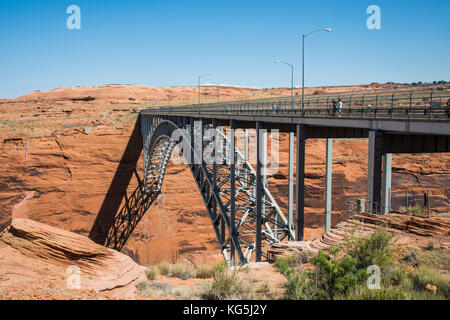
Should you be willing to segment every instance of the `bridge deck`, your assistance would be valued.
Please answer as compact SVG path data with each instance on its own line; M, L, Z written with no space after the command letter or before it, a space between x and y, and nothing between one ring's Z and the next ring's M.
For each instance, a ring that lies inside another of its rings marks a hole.
M302 111L301 97L258 100L234 101L217 103L160 108L143 110L140 114L155 115L189 116L200 118L209 118L213 117L219 120L236 120L240 122L240 127L252 127L256 121L276 124L280 130L294 132L296 124L303 124L311 126L356 128L418 134L450 135L450 86L434 88L418 88L411 90L341 93L330 95L317 95L305 96L304 110ZM333 110L332 101L342 99L343 105L341 113Z

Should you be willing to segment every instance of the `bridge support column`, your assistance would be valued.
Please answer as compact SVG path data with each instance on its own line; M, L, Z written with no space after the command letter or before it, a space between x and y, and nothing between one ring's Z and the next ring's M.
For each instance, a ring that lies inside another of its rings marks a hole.
M245 153L245 160L248 161L249 159L249 138L248 129L245 129L244 145Z
M294 229L293 228L293 217L294 183L294 137L295 135L292 131L289 135L289 167L288 190L288 225L290 230ZM291 239L289 240L293 240L295 239Z
M214 194L217 190L217 151L216 153L217 145L217 136L216 131L215 131L217 126L216 123L216 119L212 119L212 127L214 134L214 138L213 136L214 142L214 146L215 146L212 151L212 156L214 160L213 164L212 175L212 194ZM212 208L215 221L217 221L217 202L215 197L213 195L213 208ZM222 240L222 235L221 238Z
M387 215L390 211L391 203L391 192L392 170L392 154L389 153L384 155L383 160L383 213Z
M194 143L195 156L194 160L194 164L199 166L202 165L203 161L203 121L201 118L194 122L194 130L195 134L193 143Z
M267 143L267 130L263 128L262 140L263 138L262 145L262 154L263 152L262 158L263 156L262 163L262 189L267 188L267 160L268 156L267 149L268 148ZM266 201L265 192L262 192L262 214L266 215ZM276 234L277 233L276 224L274 227L274 233Z
M261 262L262 255L261 240L261 227L262 215L261 217L262 211L262 188L261 165L261 152L262 154L261 145L261 123L256 121L256 134L257 150L256 161L257 159L256 168L256 249L255 247L256 253L256 262Z
M230 172L231 170L230 178L231 182L230 191L230 218L231 232L231 236L235 235L235 199L236 195L235 180L235 126L235 120L230 120L230 161ZM233 241L231 241L231 250L230 263L232 266L235 265L235 247Z
M191 140L190 142L192 146L194 143L194 137L195 139L194 132L194 118L192 117L190 117L190 134ZM195 164L194 157L195 153L194 149L196 148L191 148L191 156L188 163L191 168L194 168L194 162Z
M304 237L304 206L305 180L304 182L305 174L305 152L306 134L306 130L305 125L301 124L297 126L297 150L296 173L296 195L297 201L296 206L297 220L296 233L297 241L303 241Z
M326 183L325 194L326 192L325 201L325 233L329 233L331 229L331 222L332 200L332 160L333 162L332 151L333 139L327 139L326 156Z
M368 200L372 202L372 208L369 208L369 211L376 210L381 203L382 174L383 142L383 132L378 130L374 131L369 132L368 172L368 189L367 187Z

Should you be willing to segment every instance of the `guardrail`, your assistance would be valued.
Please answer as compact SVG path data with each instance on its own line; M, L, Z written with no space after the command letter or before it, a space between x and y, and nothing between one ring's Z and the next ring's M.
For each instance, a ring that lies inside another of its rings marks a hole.
M289 98L276 98L257 100L249 100L170 107L158 108L146 110L152 113L177 114L195 113L200 115L221 114L259 115L276 116L315 117L375 118L414 119L437 119L450 120L450 85L430 87L416 87L411 89L389 90L375 90L360 92L346 92L305 96L303 112L301 97ZM342 109L340 113L333 107L333 100L337 101L342 100Z

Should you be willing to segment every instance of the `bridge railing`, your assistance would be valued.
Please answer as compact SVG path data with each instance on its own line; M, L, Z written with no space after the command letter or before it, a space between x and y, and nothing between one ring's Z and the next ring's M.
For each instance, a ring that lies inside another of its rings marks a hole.
M417 87L412 89L367 91L363 92L346 92L321 95L313 95L305 96L303 111L301 97L289 98L275 98L259 100L248 100L173 107L158 108L150 110L152 113L177 114L195 113L204 115L215 114L267 115L274 116L319 117L377 118L389 118L436 119L450 119L450 85L445 86L425 87ZM333 108L333 100L337 102L340 98L342 102L342 109L340 113Z

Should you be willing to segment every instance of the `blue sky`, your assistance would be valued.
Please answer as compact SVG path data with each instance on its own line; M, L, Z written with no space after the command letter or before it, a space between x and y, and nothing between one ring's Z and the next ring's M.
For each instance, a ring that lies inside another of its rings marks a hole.
M290 85L290 71L287 66L273 63L276 58L295 64L295 86L301 85L301 35L317 28L331 27L334 31L316 33L306 39L306 86L355 84L387 81L402 82L450 80L449 43L450 0L418 0L343 0L317 1L257 0L198 1L112 0L0 0L0 98L12 98L34 91L81 85L98 85L116 83L158 86L195 85L199 74L212 73L204 82L255 87L277 87ZM68 30L66 8L73 3L81 8L81 30ZM381 8L381 30L368 30L366 8L373 3Z

